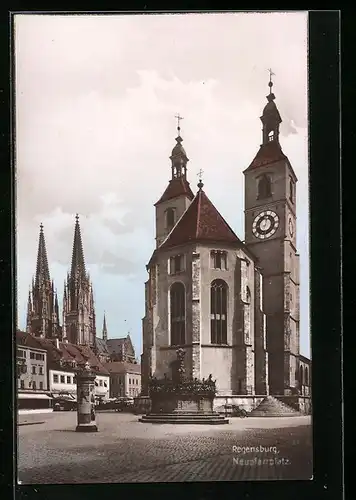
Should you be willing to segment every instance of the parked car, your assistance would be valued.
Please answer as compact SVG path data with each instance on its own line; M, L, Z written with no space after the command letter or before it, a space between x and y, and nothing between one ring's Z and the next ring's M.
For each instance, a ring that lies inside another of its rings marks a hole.
M56 398L53 403L53 411L76 411L77 409L77 402L73 399L60 398Z
M248 416L248 414L246 410L242 408L241 409L238 405L232 404L225 404L224 409L225 407L225 413L233 417L234 416L244 418Z

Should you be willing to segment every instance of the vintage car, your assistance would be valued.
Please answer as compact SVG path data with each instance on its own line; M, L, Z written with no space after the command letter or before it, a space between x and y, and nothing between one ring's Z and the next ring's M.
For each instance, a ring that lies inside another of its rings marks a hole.
M73 411L77 410L77 401L74 399L66 398L62 397L64 398L55 398L53 401L53 411Z

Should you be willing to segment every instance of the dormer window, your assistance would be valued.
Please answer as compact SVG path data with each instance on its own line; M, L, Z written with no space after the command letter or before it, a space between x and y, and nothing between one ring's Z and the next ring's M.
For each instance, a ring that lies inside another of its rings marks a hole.
M227 268L227 251L214 250L212 251L211 252L211 266L213 269L217 269L226 270Z
M166 228L169 232L174 226L176 221L176 209L171 207L167 209L165 213L166 221Z
M172 256L169 261L169 271L170 275L180 273L184 271L185 271L185 259L183 254L179 254L179 255Z

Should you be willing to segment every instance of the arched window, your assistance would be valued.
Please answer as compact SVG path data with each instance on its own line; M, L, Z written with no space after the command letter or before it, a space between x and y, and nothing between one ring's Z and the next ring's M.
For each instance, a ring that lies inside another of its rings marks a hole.
M227 293L228 285L222 280L213 280L211 287L211 302L210 306L211 314L211 344L227 344Z
M274 140L274 131L270 131L268 134L268 140L269 142Z
M305 378L305 385L309 385L309 379L308 368L306 365L304 374Z
M251 299L251 294L250 289L247 285L246 290L246 301L249 303Z
M177 282L172 285L170 292L170 325L171 341L171 345L181 345L185 344L185 288L183 284Z
M166 226L169 231L172 229L175 223L175 209L173 208L168 208L166 211Z
M263 175L259 180L258 183L258 194L257 198L260 199L271 197L272 193L271 192L271 183L270 179L267 175Z
M294 187L293 182L294 181L290 180L289 189L290 187L290 201L293 202L294 202Z
M303 375L304 375L303 371L303 367L301 364L300 369L300 384L301 386L304 385L304 380Z

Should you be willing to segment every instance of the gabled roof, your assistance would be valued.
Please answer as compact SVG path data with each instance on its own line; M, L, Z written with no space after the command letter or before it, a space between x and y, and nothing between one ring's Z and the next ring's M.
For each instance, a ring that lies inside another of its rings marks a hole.
M47 350L48 362L49 367L59 367L59 360L70 361L76 361L79 366L83 366L88 361L93 370L102 374L108 374L107 370L105 369L89 346L81 346L65 342L58 342L58 349L56 346L56 342L55 340L40 338L36 338L35 340L41 348Z
M16 333L16 345L18 346L22 346L31 348L36 349L42 349L43 351L43 348L39 342L38 343L37 338L30 334L29 333L18 330Z
M188 182L185 177L180 177L171 179L166 189L161 197L155 204L155 206L163 202L168 200L173 199L182 195L186 195L191 201L194 197L194 195L192 191Z
M141 374L141 365L133 363L123 362L117 361L119 362L115 362L105 363L104 366L110 373L120 374L129 373L137 374Z
M255 157L249 166L245 171L253 168L257 168L266 165L282 160L288 160L287 156L284 154L278 141L272 141L261 145L260 148Z
M201 188L195 197L176 225L168 236L160 246L159 249L164 249L192 242L204 242L235 243L242 245L241 241L215 207Z

